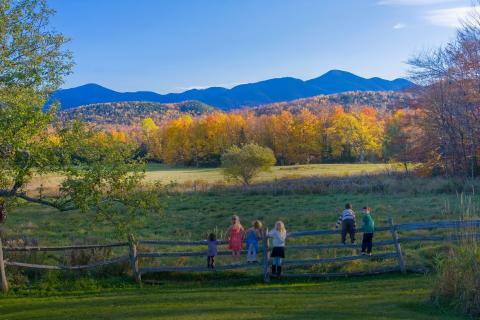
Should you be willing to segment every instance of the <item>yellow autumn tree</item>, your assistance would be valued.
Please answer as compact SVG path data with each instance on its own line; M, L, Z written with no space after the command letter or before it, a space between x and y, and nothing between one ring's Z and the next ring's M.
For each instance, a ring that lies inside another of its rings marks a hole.
M354 113L354 114L358 121L359 125L354 146L354 152L360 162L363 162L367 156L374 156L378 157L381 156L384 131L384 124L383 120L378 119L376 110L372 107L366 106Z
M362 162L365 160L368 155L376 156L380 156L382 148L383 128L383 121L378 120L375 109L370 107L364 107L353 112L347 113L341 108L336 109L332 119L331 125L328 130L332 155L336 157L343 157L344 159L355 158Z
M295 118L294 125L291 134L292 134L291 141L293 142L291 149L293 150L289 160L295 163L310 163L314 158L318 158L320 154L320 150L321 146L320 142L321 140L319 128L320 123L317 117L313 113L306 109L303 109Z
M158 161L162 160L162 136L161 131L152 118L146 117L142 122L142 130L144 138L143 137L144 146L147 151L147 159L152 160Z
M193 121L192 116L186 115L174 120L168 124L163 133L163 159L167 164L178 165L187 165L191 163L192 159L192 149L189 132Z
M273 140L274 152L277 159L283 165L291 163L291 159L294 158L294 150L292 147L292 133L294 128L295 122L294 118L290 112L286 111L282 111L279 116L274 115L270 118L272 119L274 134L273 132Z
M147 137L160 128L155 124L155 123L153 119L149 117L147 117L143 120L142 124L142 128L144 133Z

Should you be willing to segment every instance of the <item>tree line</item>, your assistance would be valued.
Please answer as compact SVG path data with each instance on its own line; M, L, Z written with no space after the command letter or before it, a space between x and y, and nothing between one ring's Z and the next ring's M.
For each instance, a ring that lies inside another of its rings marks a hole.
M272 150L279 165L339 162L387 161L392 160L406 162L417 161L413 144L415 140L411 133L415 132L420 112L400 109L393 112L379 112L375 108L366 106L346 111L340 106L333 106L316 113L304 109L297 113L282 110L279 114L265 115L257 115L248 111L229 113L217 112L199 117L184 116L157 125L148 117L142 122L142 131L129 136L140 143L150 160L159 161L172 165L201 166L214 166L219 165L221 157L230 147L254 143Z

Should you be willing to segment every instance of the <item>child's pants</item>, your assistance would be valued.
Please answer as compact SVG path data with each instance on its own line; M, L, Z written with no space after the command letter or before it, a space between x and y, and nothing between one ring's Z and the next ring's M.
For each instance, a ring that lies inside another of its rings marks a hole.
M363 234L362 245L362 253L364 252L371 253L373 244L373 233L365 233Z
M345 219L347 220L343 220L342 225L341 239L342 243L345 243L346 241L346 236L348 232L352 244L353 243L355 242L355 232L356 232L355 228L355 224L354 220L350 219Z
M214 268L215 266L215 256L208 256L207 259L207 268Z
M250 243L247 249L247 262L251 262L256 261L256 253L257 255L256 247L254 243Z

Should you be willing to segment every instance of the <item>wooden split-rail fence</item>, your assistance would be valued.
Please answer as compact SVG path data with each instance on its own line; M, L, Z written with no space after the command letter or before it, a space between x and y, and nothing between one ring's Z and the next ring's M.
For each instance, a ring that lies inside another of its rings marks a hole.
M86 270L116 264L129 262L134 280L141 283L143 274L163 272L208 272L224 270L253 269L259 269L266 283L270 280L269 266L271 262L269 257L270 245L267 230L263 230L262 245L260 250L261 260L257 265L249 263L218 265L213 270L203 266L142 266L140 262L151 259L173 257L206 257L206 251L182 251L152 252L147 250L143 251L138 249L154 246L185 247L207 246L206 240L196 241L162 240L135 240L131 234L128 238L128 242L105 244L65 246L34 247L30 246L21 247L3 246L0 238L0 278L3 292L8 292L8 286L5 266L13 267L52 270ZM392 259L397 262L391 266L367 272L371 274L376 274L397 271L404 273L408 272L401 244L414 242L476 240L480 240L480 220L437 221L394 224L390 218L388 226L375 227L375 233L387 232L389 236L383 240L374 241L374 248L392 246L392 251L375 254L370 256L357 254L328 258L302 259L285 259L283 265L292 270L299 267L308 267L330 263L339 263L357 260L375 260ZM128 248L128 253L122 256L107 260L84 265L43 265L12 261L6 258L10 252L63 251L114 248L118 247ZM288 245L287 241L287 250L316 250L350 248L354 249L359 248L360 244L325 243L321 244L296 244ZM314 236L325 236L339 234L340 230L312 230L306 231L291 232L287 234L287 239ZM328 277L354 275L354 273L286 273L281 276L290 277ZM454 231L447 234L410 235L399 237L399 232L422 230L443 230L449 229ZM219 251L217 256L224 256L231 255L231 251ZM221 246L227 244L227 241L222 240L217 242Z

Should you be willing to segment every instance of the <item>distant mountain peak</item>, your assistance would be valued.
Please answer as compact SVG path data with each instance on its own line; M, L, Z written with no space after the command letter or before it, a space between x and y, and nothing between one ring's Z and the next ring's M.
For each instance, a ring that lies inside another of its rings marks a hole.
M47 105L56 100L61 103L61 110L74 108L78 106L98 103L132 101L145 101L165 103L172 103L190 100L197 100L209 105L226 110L247 106L253 106L310 97L322 94L331 94L352 91L398 91L411 88L415 85L406 79L400 78L391 81L376 77L367 79L346 71L335 69L327 72L319 77L305 81L291 77L282 77L269 79L253 83L241 84L230 89L219 87L212 87L204 89L193 89L180 93L170 93L164 95L149 91L123 92L118 92L107 88L95 83L89 83L78 87L59 90L53 94Z

